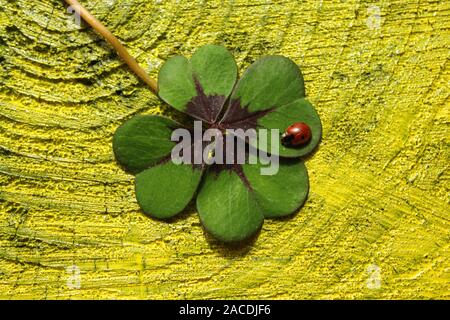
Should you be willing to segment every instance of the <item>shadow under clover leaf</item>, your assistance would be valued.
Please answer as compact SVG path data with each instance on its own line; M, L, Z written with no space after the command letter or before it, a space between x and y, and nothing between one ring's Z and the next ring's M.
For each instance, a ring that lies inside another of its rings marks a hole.
M313 106L305 98L303 78L297 65L288 58L280 56L268 56L261 58L251 65L236 84L237 68L233 56L223 47L215 45L205 45L197 50L189 60L181 56L171 57L161 68L158 80L160 98L176 109L185 113L195 120L201 120L204 128L216 128L222 131L229 129L278 129L281 133L294 122L304 122L311 128L312 136L308 144L297 147L280 146L279 151L280 160L278 172L274 175L260 175L261 164L201 164L176 164L171 161L171 151L176 144L171 139L172 131L182 126L171 119L160 116L146 115L134 116L118 128L113 139L113 146L116 159L129 171L136 174L135 183L136 198L143 211L150 216L161 219L168 219L180 213L196 195L197 210L204 228L220 240L227 242L241 241L255 234L262 225L264 218L282 217L294 213L306 201L309 185L306 167L299 157L309 154L318 144L321 138L321 125L319 117ZM269 130L268 145L252 145L263 151L271 151Z

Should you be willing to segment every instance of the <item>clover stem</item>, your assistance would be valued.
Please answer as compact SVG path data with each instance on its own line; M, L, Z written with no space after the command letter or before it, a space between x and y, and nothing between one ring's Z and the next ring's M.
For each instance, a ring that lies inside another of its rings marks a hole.
M115 49L117 53L122 59L136 75L148 85L153 93L157 96L158 90L158 86L156 81L149 76L146 72L136 61L129 53L127 50L113 34L99 21L86 9L76 0L65 0L66 3L74 9L76 13L80 15L80 17L96 31L105 38L106 41Z

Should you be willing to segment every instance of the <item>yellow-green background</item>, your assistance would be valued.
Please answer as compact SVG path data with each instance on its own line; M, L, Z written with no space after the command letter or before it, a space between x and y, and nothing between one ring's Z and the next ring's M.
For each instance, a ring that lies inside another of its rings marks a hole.
M449 121L449 89L450 1L198 1L90 0L80 1L114 32L148 72L155 76L162 61L175 54L191 55L198 46L208 43L223 44L234 53L241 72L263 54L282 54L294 60L303 70L308 98L315 104L323 123L323 140L317 152L306 161L310 176L311 190L307 203L294 218L279 221L266 220L257 240L237 248L227 248L203 233L194 207L170 224L153 220L142 215L134 197L133 176L125 173L114 161L111 146L112 133L124 120L137 113L168 113L167 109L124 65L90 28L78 29L60 0L0 0L0 297L5 299L130 298L265 298L274 299L347 298L450 298Z

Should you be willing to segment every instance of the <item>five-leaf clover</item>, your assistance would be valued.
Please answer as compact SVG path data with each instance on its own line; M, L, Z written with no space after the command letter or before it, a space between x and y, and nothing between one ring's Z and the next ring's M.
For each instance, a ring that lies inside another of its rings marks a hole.
M216 45L206 45L199 48L189 60L181 56L175 56L167 60L160 69L158 80L159 97L174 108L190 116L194 120L201 120L204 128L235 129L278 129L280 134L294 122L304 122L311 128L312 137L308 143L299 147L279 146L279 171L274 175L260 175L261 163L253 164L177 164L171 161L171 152L176 144L171 138L173 130L183 126L168 118L154 115L137 115L128 120L117 129L113 139L113 148L117 160L128 171L135 174L135 192L138 203L146 214L159 219L168 219L183 211L195 196L198 214L205 229L215 237L226 242L234 242L244 240L257 232L266 218L277 218L295 213L304 203L308 195L309 185L307 170L300 157L307 155L316 147L321 138L321 122L315 109L305 97L303 77L299 68L292 60L282 56L264 56L251 65L237 83L237 67L233 57L224 47ZM253 147L270 153L271 136L267 138L268 145L255 144Z

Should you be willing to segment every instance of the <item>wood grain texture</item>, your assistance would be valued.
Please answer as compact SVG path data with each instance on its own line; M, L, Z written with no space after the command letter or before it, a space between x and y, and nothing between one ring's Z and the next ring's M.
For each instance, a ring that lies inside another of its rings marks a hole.
M446 1L251 1L206 1L82 0L83 4L114 32L152 76L156 76L160 63L176 53L189 56L201 44L214 43L226 45L236 57L240 72L263 54L282 54L294 60L303 69L307 94L319 112L324 126L323 140L318 151L306 161L310 176L311 192L306 205L292 219L266 220L257 240L237 248L227 248L204 234L193 207L170 224L150 219L141 214L134 196L133 176L127 174L114 162L111 144L113 131L126 119L137 113L173 115L168 108L131 74L106 44L87 27L78 28L60 0L0 0L0 299L151 298L267 298L272 299L351 298L450 298L449 133L449 98L450 2Z

